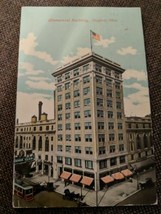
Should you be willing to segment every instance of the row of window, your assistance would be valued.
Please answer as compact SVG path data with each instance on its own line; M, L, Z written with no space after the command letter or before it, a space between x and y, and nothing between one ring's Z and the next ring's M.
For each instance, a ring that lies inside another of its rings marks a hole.
M151 123L146 123L148 124L142 123L144 124L139 123L141 124L135 123L128 123L128 128L131 128L129 129L134 128L151 128Z
M122 164L126 162L126 160L125 156L120 156L118 160L115 156L115 158L108 159L110 160L103 160L99 161L99 168L101 169L108 168L108 161L109 161L110 166L114 166L118 164ZM80 159L76 158L73 159L69 157L65 157L65 164L68 165L72 165L73 161L74 162L74 166L78 167L82 167L82 162L84 162ZM93 161L89 160L85 160L85 168L93 169ZM57 162L59 163L63 163L63 157L61 156L57 156Z
M38 126L30 127L16 128L17 133L19 131L23 132L24 130L24 132L27 131L40 131L45 130L43 131L47 130L45 131L53 130L53 125L49 126Z
M92 142L93 138L92 140L92 134L85 134L84 137L83 141L84 140L86 142ZM98 134L98 142L105 142L105 134ZM79 134L75 134L74 136L74 140L77 142L81 142L82 140L81 135ZM116 136L114 133L110 133L112 134L109 134L109 136L108 140L110 141L114 141ZM66 134L65 136L65 140L67 141L71 141L71 134ZM57 140L59 141L63 141L63 136L62 134L58 134L57 136ZM120 133L118 135L118 140L121 141L123 140L123 135L124 134Z

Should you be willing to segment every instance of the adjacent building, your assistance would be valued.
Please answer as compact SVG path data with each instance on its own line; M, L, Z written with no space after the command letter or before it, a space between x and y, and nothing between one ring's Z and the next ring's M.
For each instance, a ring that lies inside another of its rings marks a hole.
M98 55L94 53L90 53L82 57L57 69L53 74L56 80L56 87L54 99L55 107L56 138L55 157L54 177L57 178L64 172L68 172L67 176L71 174L81 175L86 178L81 182L85 185L91 183L96 190L100 188L100 182L103 177L114 174L122 170L127 168L128 161L128 157L126 141L125 118L124 113L123 95L122 74L125 70L120 65Z

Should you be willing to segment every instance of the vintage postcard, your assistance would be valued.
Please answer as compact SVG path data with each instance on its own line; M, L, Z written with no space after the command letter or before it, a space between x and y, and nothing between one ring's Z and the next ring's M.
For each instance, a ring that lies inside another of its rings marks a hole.
M140 8L66 7L23 7L21 17L18 75L14 154L13 206L17 208L44 207L118 206L135 205L152 205L157 203L156 196L156 184L152 126L149 97L142 23Z

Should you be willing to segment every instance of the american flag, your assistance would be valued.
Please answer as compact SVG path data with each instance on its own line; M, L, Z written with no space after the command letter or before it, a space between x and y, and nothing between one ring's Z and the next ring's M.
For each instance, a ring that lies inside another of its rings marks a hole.
M100 41L100 35L95 33L96 32L92 32L92 38L96 40Z

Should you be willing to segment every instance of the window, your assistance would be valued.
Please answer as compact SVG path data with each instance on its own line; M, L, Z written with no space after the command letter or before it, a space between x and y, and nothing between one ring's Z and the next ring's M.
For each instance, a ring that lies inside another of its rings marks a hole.
M58 95L57 99L58 97L58 102L61 101L62 101L62 95Z
M74 108L76 108L80 107L80 101L78 100L74 102Z
M120 92L116 92L116 98L119 99L121 98L121 93Z
M139 135L137 133L136 141L137 149L141 149L141 139Z
M109 130L110 129L114 129L114 123L113 122L109 122L108 125Z
M61 156L57 156L57 163L63 163L63 157Z
M92 142L92 134L85 134L85 142Z
M117 159L115 158L111 158L110 161L110 166L118 165L117 164Z
M119 82L115 82L115 87L116 89L120 89L120 83Z
M34 135L32 145L32 150L36 150L36 137ZM16 139L16 148L18 148L18 136Z
M90 105L90 98L86 98L88 99L84 99L84 106L86 106Z
M101 142L105 142L105 134L98 134L98 141Z
M116 102L116 107L117 109L121 109L121 102Z
M51 156L51 162L53 162L53 156Z
M48 161L48 155L45 155L45 160Z
M57 151L63 151L63 146L61 145L57 145Z
M108 87L112 87L112 80L110 79L106 79L106 86Z
M66 109L70 109L71 107L71 103L66 103L65 106Z
M83 83L85 84L90 82L90 76L89 75L84 77L83 78Z
M66 148L66 152L71 152L71 146L67 145Z
M97 87L96 90L96 94L98 95L102 95L103 93L103 89L99 87Z
M103 99L101 99L97 98L97 106L103 106Z
M58 114L58 121L62 120L62 114Z
M118 123L118 129L122 129L123 128L122 123Z
M85 147L85 154L89 154L92 155L93 154L92 147Z
M57 91L60 92L62 91L62 85L61 85L57 87Z
M83 94L86 95L90 92L90 88L88 87L83 89Z
M110 153L114 153L115 151L115 145L111 145L110 148Z
M49 151L49 141L48 137L46 137L45 144L45 151Z
M77 91L74 91L74 97L79 97L80 95L80 94L79 90L75 90Z
M106 75L111 76L111 70L108 68L105 69Z
M114 141L115 140L115 136L112 132L112 134L109 134L109 141Z
M107 97L113 98L112 97L112 90L108 89L107 90Z
M112 100L107 100L107 107L112 108L113 102L112 104Z
M66 113L65 116L66 119L70 119L70 113Z
M62 134L60 134L56 137L58 137L58 141L62 141L63 139L63 138Z
M104 146L103 147L99 147L99 155L105 154L106 152L106 150Z
M73 74L74 76L78 76L79 74L79 69L75 69L74 71L73 69Z
M80 143L81 139L80 134L75 134L75 141L79 141Z
M95 65L95 70L99 72L101 72L102 68L102 66L98 64Z
M104 129L104 122L98 122L98 129Z
M117 119L121 119L122 117L122 113L121 112L117 112Z
M103 110L97 110L97 117L103 117L104 115Z
M85 160L85 168L92 169L93 169L93 161L87 160Z
M68 72L66 73L65 74L65 80L69 79L70 77L70 73Z
M120 156L120 164L123 163L125 163L125 156Z
M70 99L71 96L70 93L66 93L65 95L65 99Z
M62 131L62 124L58 124L58 131Z
M53 151L53 145L51 145L51 151Z
M41 127L40 125L39 130L42 131L42 126Z
M76 111L78 112L74 112L74 115L75 119L80 118L80 111Z
M119 79L119 73L117 72L115 72L115 78Z
M58 105L58 111L61 111L62 109L62 104Z
M75 130L80 130L81 128L80 123L76 123L74 124L75 126Z
M70 87L70 82L69 82L65 84L65 90L69 89Z
M67 134L66 137L66 141L71 141L71 135Z
M60 76L57 77L57 82L61 82L62 81L62 77Z
M108 118L113 118L113 112L112 111L108 111Z
M46 126L46 130L48 131L49 130L49 126Z
M92 129L91 122L85 122L85 129Z
M89 68L89 64L87 64L83 66L83 71L87 71Z
M74 80L74 87L78 86L79 82L79 79L75 79L77 80Z
M75 153L79 153L80 155L81 151L81 147L79 146L75 146Z
M80 167L81 167L81 159L74 159L74 162L75 166Z
M102 82L103 78L101 76L97 76L96 74L96 83L102 84Z
M34 127L34 131L36 131L36 127Z
M71 124L70 123L66 123L65 128L66 126L66 130L71 130Z
M119 151L124 151L124 144L119 144Z
M85 110L84 113L84 117L87 117L85 118L90 117L91 117L91 110Z
M65 157L65 164L68 165L72 165L72 159L69 157Z
M103 160L99 161L99 167L100 169L107 168L107 160Z

